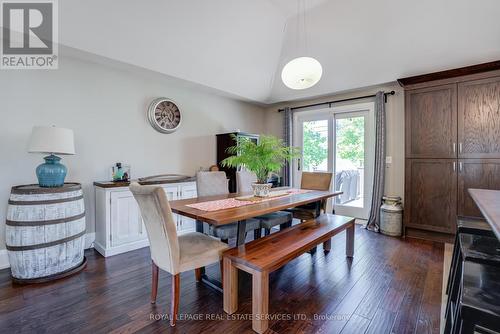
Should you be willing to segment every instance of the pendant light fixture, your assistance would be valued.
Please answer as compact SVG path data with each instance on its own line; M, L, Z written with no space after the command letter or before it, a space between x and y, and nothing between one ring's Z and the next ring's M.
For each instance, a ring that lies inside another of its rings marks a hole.
M307 56L302 56L293 59L284 66L282 70L281 77L284 84L290 89L299 90L310 88L317 84L321 78L322 74L322 67L319 61L314 58ZM304 0L298 0L297 13L297 48L298 54L300 46L300 23L302 20L303 40L303 50L300 51L306 54L308 53L307 39L306 20L305 16L306 8ZM302 17L301 14L301 3L302 5Z

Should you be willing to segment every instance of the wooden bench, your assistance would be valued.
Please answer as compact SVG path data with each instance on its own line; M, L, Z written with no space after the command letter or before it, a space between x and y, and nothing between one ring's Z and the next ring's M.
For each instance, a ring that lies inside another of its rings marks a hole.
M286 229L268 236L225 251L223 255L223 263L224 311L229 314L236 312L238 307L238 268L252 275L252 329L259 333L266 332L268 325L269 273L278 269L287 263L321 243L327 242L335 235L346 230L346 255L352 258L354 249L354 218L329 214L323 214L317 218Z

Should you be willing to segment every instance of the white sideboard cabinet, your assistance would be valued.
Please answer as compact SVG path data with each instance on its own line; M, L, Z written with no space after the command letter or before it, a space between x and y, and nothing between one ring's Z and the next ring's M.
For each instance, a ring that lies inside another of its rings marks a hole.
M101 183L97 182L94 184L95 190L96 220L96 235L94 244L94 248L101 254L106 257L149 246L147 234L137 203L127 186L117 186L110 183ZM196 185L195 181L189 181L185 182L158 184L163 187L169 200L192 198L197 196ZM176 222L178 234L181 234L195 231L195 221L191 218L180 216L174 214L174 221Z

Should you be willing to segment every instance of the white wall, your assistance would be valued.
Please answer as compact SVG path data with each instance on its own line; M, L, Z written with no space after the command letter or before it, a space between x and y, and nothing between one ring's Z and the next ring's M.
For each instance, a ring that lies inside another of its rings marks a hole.
M207 167L215 163L215 134L239 129L257 133L264 131L264 112L262 108L219 95L208 89L200 88L185 82L138 69L62 56L60 60L59 70L49 71L0 71L0 155L1 159L0 182L0 250L5 249L5 220L8 196L12 185L36 183L35 167L42 162L43 154L27 154L27 146L32 127L36 125L54 125L74 129L77 155L64 157L62 162L68 167L67 181L81 182L84 187L87 218L87 232L95 231L93 181L108 179L108 168L116 162L131 163L133 178L162 173L177 173L193 175L199 167ZM183 114L183 122L181 128L173 134L159 134L149 124L146 117L147 104L153 99L161 96L170 97L178 103Z
M282 136L282 115L276 111L285 106L296 106L347 98L375 94L378 90L389 91L393 90L397 93L393 96L389 96L386 105L387 138L386 155L392 157L392 164L387 165L386 172L385 195L396 195L404 198L404 91L400 86L395 83L386 85L368 88L330 96L304 101L298 101L278 104L268 108L266 114L266 133L278 136ZM363 102L359 100L351 103Z

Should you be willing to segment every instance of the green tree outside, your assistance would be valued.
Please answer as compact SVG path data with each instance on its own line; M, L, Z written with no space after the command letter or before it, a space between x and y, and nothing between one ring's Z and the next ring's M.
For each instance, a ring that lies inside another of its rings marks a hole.
M328 158L328 147L327 138L323 136L317 131L313 128L311 123L315 122L303 122L303 166L304 170L310 170L308 171L316 170L319 165Z
M352 118L340 119L336 121L336 135L337 139L336 148L338 158L352 162L354 166L363 167L364 161L364 117L354 117ZM303 123L303 169L311 171L316 170L328 157L328 141L327 137L322 135L314 126L314 121Z
M362 167L364 160L364 117L354 117L352 118L337 120L337 155L342 159L348 160L357 166Z

